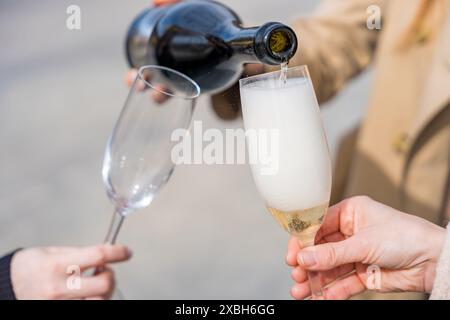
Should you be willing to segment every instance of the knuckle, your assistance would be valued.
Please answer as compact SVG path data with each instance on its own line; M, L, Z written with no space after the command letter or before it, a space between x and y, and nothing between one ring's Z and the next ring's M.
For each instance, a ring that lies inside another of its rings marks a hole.
M357 197L353 197L346 199L341 202L341 211L346 212L351 212L355 204L358 200L357 201Z
M336 251L334 246L329 246L325 254L325 262L327 266L335 266L337 262L337 258Z
M107 260L107 255L103 246L99 246L94 249L95 260L99 266L100 265L105 264Z
M373 244L370 240L363 237L358 237L359 246L360 250L358 250L358 252L357 259L363 263L366 264L370 263L372 259L373 255L371 252L371 248L373 248Z
M371 201L373 200L368 196L366 195L359 195L361 196L357 196L353 198L352 199L356 202L354 203L361 204L366 204Z
M361 216L364 216L364 212L366 212L367 207L374 201L370 197L363 195L361 196L356 196L348 199L343 202L341 210L343 213L341 216L341 228L345 231L343 232L348 235L354 233L356 227L361 221Z

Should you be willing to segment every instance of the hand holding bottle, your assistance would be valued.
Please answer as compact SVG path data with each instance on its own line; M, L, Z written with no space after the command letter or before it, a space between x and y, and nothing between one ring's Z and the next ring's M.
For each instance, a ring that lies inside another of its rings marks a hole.
M244 74L251 75L255 75L260 73L263 72L263 68L261 64L248 64L246 67ZM124 80L125 84L130 88L137 75L137 70L133 68L128 71L125 75ZM153 0L153 5L156 6L166 5L173 4L180 1L181 0Z
M130 88L136 78L138 72L137 69L133 69L135 68L131 69L125 74L124 80L125 84ZM156 6L166 5L175 3L181 0L153 0L153 5ZM162 95L154 97L156 100L161 99L163 95Z
M178 71L194 80L201 88L203 93L215 94L233 86L242 74L244 63L263 63L268 65L279 66L288 62L297 50L297 38L294 31L287 25L277 22L268 22L258 26L244 27L242 22L237 13L227 6L218 2L210 1L192 0L146 9L135 18L131 24L126 37L126 54L129 65L136 68L148 65L161 65Z
M365 197L355 197L343 201L330 208L317 237L318 245L300 250L296 239L290 239L286 261L293 268L292 277L296 283L291 290L291 295L297 299L303 299L311 295L307 279L306 270L321 271L325 282L330 285L324 291L324 299L347 299L368 289L373 289L382 292L409 291L414 292L431 292L434 280L437 262L445 239L445 229L418 217L406 214ZM370 265L376 268L369 269L378 274L372 274L367 272Z

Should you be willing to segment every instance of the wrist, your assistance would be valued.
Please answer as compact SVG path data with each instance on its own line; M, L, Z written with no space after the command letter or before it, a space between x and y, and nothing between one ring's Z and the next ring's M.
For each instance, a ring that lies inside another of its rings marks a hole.
M432 229L428 230L428 249L426 255L428 261L432 262L437 263L442 252L446 237L446 229L439 226L433 224Z
M436 274L436 269L439 258L442 252L445 241L446 235L446 230L443 228L433 224L432 229L428 230L427 235L428 235L427 246L428 249L424 253L426 264L425 272L424 277L424 287L426 292L430 293L433 287L434 282Z

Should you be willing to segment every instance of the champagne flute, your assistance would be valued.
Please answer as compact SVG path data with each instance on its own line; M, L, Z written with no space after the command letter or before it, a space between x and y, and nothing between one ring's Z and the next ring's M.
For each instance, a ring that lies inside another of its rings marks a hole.
M246 78L240 80L240 89L243 117L246 130L256 132L256 136L247 134L247 145L253 177L259 192L265 200L267 208L279 224L298 240L301 248L315 245L315 238L323 220L329 204L332 172L328 146L321 119L319 107L308 71L307 66L300 66ZM320 273L308 272L312 297L316 298L323 295ZM263 147L271 152L271 163L261 157ZM267 132L278 139L263 139L263 132Z
M109 230L105 239L105 243L114 244L125 217L130 213L149 205L157 194L170 178L175 166L174 162L171 156L173 146L180 141L171 140L172 131L180 128L187 129L190 124L196 100L200 93L200 88L193 80L179 72L165 67L151 65L140 68L130 91L118 120L108 141L104 159L102 174L107 193L115 208Z

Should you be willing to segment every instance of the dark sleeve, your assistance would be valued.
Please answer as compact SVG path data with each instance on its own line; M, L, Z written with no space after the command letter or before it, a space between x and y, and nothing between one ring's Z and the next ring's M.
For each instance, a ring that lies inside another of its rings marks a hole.
M10 271L11 261L14 255L18 250L17 250L5 256L0 258L0 300L16 300L16 298L13 289L10 275Z

